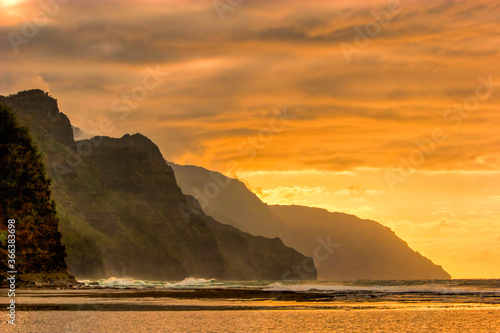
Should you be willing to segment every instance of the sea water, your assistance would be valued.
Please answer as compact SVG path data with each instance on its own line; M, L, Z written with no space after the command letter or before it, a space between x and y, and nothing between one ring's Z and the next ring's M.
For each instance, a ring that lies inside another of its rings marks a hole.
M188 278L182 281L141 281L128 278L111 278L99 281L91 287L71 290L22 290L17 298L18 306L18 318L16 327L6 327L6 332L285 332L500 332L500 280L431 280L397 281L220 281L213 279ZM90 286L91 281L83 281Z

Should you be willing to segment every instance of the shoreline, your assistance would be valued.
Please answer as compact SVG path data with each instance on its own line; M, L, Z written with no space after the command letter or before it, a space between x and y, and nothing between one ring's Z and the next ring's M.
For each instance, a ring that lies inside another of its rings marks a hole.
M469 293L459 294L438 294L426 292L409 292L393 293L370 291L346 291L314 292L286 291L275 291L255 289L205 288L200 289L192 288L169 290L149 288L148 289L87 287L85 288L45 289L41 288L19 289L16 293L16 310L21 311L204 311L211 310L215 311L230 310L279 310L310 309L314 310L367 309L422 308L487 308L500 309L500 294L490 295ZM2 307L8 305L1 303Z
M236 333L273 331L285 333L306 332L358 332L392 332L396 331L415 332L491 332L500 325L500 295L489 297L467 294L460 295L423 293L392 293L368 291L342 291L326 292L274 291L258 289L202 288L187 288L170 290L150 288L139 289L133 288L87 287L83 288L22 288L16 296L16 326L5 325L7 332L78 332L82 333L137 332L198 332L203 331ZM481 330L476 326L476 322L481 322Z
M236 310L153 311L24 311L19 313L18 322L15 327L6 327L6 332L36 332L41 333L66 332L95 333L126 332L223 332L230 333L277 332L284 333L307 332L406 332L410 333L441 332L469 332L484 333L495 332L500 326L500 309L467 309L454 308L450 309L348 309L336 310L308 309L277 310L272 309L256 310Z

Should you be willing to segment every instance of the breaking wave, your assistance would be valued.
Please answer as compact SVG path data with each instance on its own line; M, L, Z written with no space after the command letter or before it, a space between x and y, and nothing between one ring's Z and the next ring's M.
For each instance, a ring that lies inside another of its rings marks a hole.
M447 295L476 294L481 295L485 294L500 295L500 280L434 280L404 281L309 281L305 282L297 281L225 281L192 277L188 277L181 281L154 281L140 280L129 277L118 278L113 277L96 281L85 280L81 281L87 286L115 288L134 288L138 289L145 288L170 289L207 289L211 288L226 289L252 289L277 292L320 293L387 293L391 294L412 293L440 294Z
M435 283L431 284L411 285L355 285L333 284L316 283L310 284L292 284L277 282L268 285L264 290L269 291L282 291L305 292L343 292L347 293L354 292L370 292L393 293L416 293L439 294L496 294L500 295L500 286L493 287L489 285L463 286L456 286L445 284L439 284Z
M215 279L208 279L189 277L181 281L175 282L153 281L139 280L129 277L118 278L116 277L111 277L106 279L102 279L97 281L84 280L78 281L83 283L87 286L95 286L117 288L164 288L168 289L171 288L187 288L185 287L195 288L212 287L218 284Z

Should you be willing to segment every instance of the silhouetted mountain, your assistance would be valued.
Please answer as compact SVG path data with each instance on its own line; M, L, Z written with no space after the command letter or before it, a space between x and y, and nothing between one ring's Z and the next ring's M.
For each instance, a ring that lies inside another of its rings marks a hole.
M90 139L95 135L90 134L75 126L72 126L73 132L73 136L75 141L82 140Z
M0 105L0 239L2 244L0 251L2 258L0 265L0 276L2 276L2 285L6 282L5 278L10 276L7 271L17 271L17 285L25 285L37 279L37 282L66 284L75 281L67 272L65 260L66 255L64 247L61 243L61 235L58 230L58 219L56 215L55 203L51 200L50 181L46 176L45 166L27 128L20 126L15 117L14 113L4 105Z
M89 140L74 141L71 125L67 117L59 112L56 100L39 90L31 90L7 97L0 97L0 101L13 107L21 123L29 127L44 153L49 175L55 180L52 189L61 221L60 228L68 254L67 263L71 271L79 278L100 278L112 276L131 276L142 279L159 280L181 279L189 276L226 279L278 279L294 265L300 265L308 259L293 249L285 246L281 240L253 236L228 225L224 225L209 217L196 207L196 202L192 199L188 201L177 185L173 171L164 160L157 146L142 134L126 135L119 139L106 137L95 137ZM313 280L316 276L315 270L307 277ZM191 214L191 209L196 209L196 214Z
M326 280L361 279L449 279L450 275L429 260L413 250L390 229L374 221L360 219L355 216L341 213L332 213L322 209L297 206L267 206L239 180L228 178L219 173L193 166L182 166L169 163L175 171L177 181L183 192L196 197L206 213L218 220L235 226L251 234L269 237L280 237L286 245L293 247L305 255L314 258L318 272L318 278Z
M355 216L337 212L333 213L323 209L299 206L270 206L271 210L277 217L286 222L293 232L282 236L288 244L303 253L315 256L315 252L319 243L318 238L328 239L337 245L327 257L324 252L319 255L327 258L323 261L317 260L317 266L320 278L329 279L373 279L377 280L394 279L449 279L450 275L444 271L442 267L433 264L431 260L414 251L389 228L371 220L361 219Z
M202 207L207 214L224 223L229 224L255 235L263 235L269 237L275 237L279 234L281 229L286 226L277 218L266 204L265 204L239 180L229 178L217 172L210 171L201 167L188 165L182 166L169 162L167 163L173 168L178 183L184 193L196 197Z

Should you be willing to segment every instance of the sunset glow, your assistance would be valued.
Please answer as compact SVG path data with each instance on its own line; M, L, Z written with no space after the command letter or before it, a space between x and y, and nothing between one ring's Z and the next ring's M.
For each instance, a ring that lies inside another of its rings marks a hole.
M51 93L74 125L91 134L114 136L139 132L157 143L166 160L181 164L192 164L241 178L253 192L268 204L298 204L349 213L389 226L415 250L443 266L454 278L500 278L500 68L500 3L486 0L472 1L325 1L245 1L220 15L211 1L54 1L55 6L44 8L36 1L1 1L0 26L1 96L36 87ZM141 91L145 93L131 103L130 113L122 116L117 107ZM159 84L144 84L145 76L156 70ZM112 119L112 130L105 132L97 125L104 119ZM36 31L26 36L26 16ZM32 20L45 12L46 19Z

